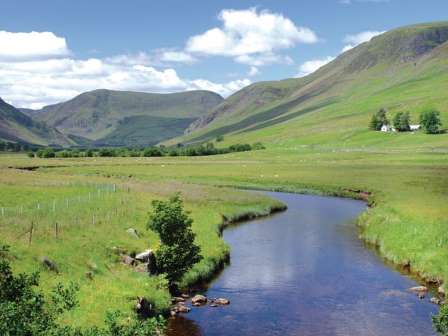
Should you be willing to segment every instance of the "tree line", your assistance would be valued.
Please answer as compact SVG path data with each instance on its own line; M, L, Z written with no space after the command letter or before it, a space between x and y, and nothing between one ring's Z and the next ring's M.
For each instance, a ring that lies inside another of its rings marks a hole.
M428 134L438 134L442 132L442 123L440 117L440 112L434 109L430 109L422 112L420 116L420 125L424 132ZM396 131L401 132L406 132L411 131L411 118L409 112L399 112L394 115L392 120L392 124ZM372 130L379 131L381 130L383 126L389 126L390 123L387 117L387 110L382 107L379 111L373 114L368 127Z
M203 156L224 154L231 153L265 149L262 143L248 144L235 144L228 147L220 148L216 148L212 142L195 146L180 146L167 148L162 146L154 146L143 148L99 148L77 149L67 149L48 147L38 149L36 152L28 151L28 157L51 158L66 158L89 157L137 157L188 156Z

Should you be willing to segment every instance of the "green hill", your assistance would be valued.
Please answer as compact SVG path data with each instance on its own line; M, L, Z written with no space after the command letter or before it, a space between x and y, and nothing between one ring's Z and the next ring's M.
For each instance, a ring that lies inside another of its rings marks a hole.
M342 145L366 145L374 143L392 143L405 145L411 140L407 137L395 137L368 131L367 127L371 114L383 107L387 109L390 117L401 111L410 111L413 123L418 123L419 114L426 108L435 108L440 109L444 123L448 124L448 93L446 89L448 82L448 22L439 23L416 25L393 30L376 37L372 40L342 54L333 61L307 77L287 80L255 83L234 94L219 105L209 114L200 118L190 126L188 135L170 142L192 143L213 140L219 135L233 135L232 141L263 141L274 144L293 144L297 143L319 145L338 143ZM446 143L447 136L430 137L419 134L412 139L413 143L425 143L436 145Z
M103 90L96 90L84 93L66 102L48 106L38 111L25 110L29 115L56 128L65 134L82 137L92 140L97 144L106 145L143 145L154 144L171 137L181 135L189 124L219 104L224 99L217 94L206 91L195 91L167 94L160 94Z
M0 98L0 139L8 141L29 143L43 145L48 145L53 144L66 146L75 144L75 142L55 129L50 127L43 122L39 122L34 120Z

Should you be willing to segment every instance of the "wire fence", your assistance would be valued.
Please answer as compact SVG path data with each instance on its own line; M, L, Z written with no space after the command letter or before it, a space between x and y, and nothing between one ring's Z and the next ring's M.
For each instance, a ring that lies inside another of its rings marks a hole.
M74 187L83 191L78 194L67 197L55 198L44 201L39 201L29 204L12 207L0 207L0 232L4 235L13 240L25 240L30 246L36 238L42 238L47 239L52 236L56 239L59 239L63 230L83 230L89 226L95 226L102 223L108 222L129 216L129 212L130 188L125 186L118 188L116 184L84 185L77 185Z

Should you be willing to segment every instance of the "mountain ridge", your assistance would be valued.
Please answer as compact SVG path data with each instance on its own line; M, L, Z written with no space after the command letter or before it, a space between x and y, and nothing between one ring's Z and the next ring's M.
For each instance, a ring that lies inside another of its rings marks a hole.
M442 75L446 73L446 58L448 54L448 22L437 22L401 27L384 33L343 53L331 62L306 77L276 81L254 83L233 94L208 114L195 121L189 128L186 135L168 142L165 144L184 143L197 143L212 140L216 137L245 132L261 127L264 122L267 126L293 119L308 113L315 113L332 105L336 108L356 96L362 100L367 99L369 94L375 91L387 91L397 85L416 82L419 77ZM271 98L264 101L257 98L264 95ZM421 97L419 109L423 108L424 101ZM434 66L440 70L438 74L433 70ZM394 105L401 103L396 99Z
M42 121L66 134L83 137L92 140L94 144L107 145L150 145L164 140L168 137L181 135L189 124L221 102L223 98L214 92L202 90L160 94L154 93L99 89L85 92L65 102L46 106L39 110L22 110L37 120ZM133 128L138 129L139 136L133 138L132 133ZM147 122L148 131L144 131L141 122ZM151 121L155 121L157 126L152 128ZM164 127L168 129L167 135L164 135Z

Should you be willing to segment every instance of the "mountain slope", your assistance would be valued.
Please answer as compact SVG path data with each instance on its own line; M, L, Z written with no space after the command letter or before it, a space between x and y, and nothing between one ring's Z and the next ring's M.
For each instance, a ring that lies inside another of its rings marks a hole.
M215 93L206 91L194 91L166 94L160 94L103 90L96 90L84 93L66 102L48 106L38 111L25 110L28 114L39 120L43 121L64 133L87 138L93 140L98 144L107 145L146 145L156 143L167 138L180 135L190 123L209 111L221 102L223 98Z
M6 103L0 97L0 139L15 142L21 142L44 145L54 144L63 146L74 145L75 142L53 128L50 127L44 123L36 121L11 105Z
M447 101L448 95L442 88L447 87L448 73L448 22L412 26L396 29L376 37L370 41L344 53L333 61L307 77L280 81L256 83L236 93L217 106L212 112L193 123L188 129L190 133L178 139L174 139L170 144L178 142L193 143L212 140L219 135L233 135L234 141L253 140L265 140L277 143L283 138L287 141L299 138L308 138L310 142L321 143L316 134L326 132L325 138L347 142L348 132L353 137L366 132L366 128L371 114L382 107L386 107L391 115L400 111L410 111L415 124L420 112L427 107L438 108L442 113L442 119L448 121ZM446 140L445 135L427 141L436 141Z

